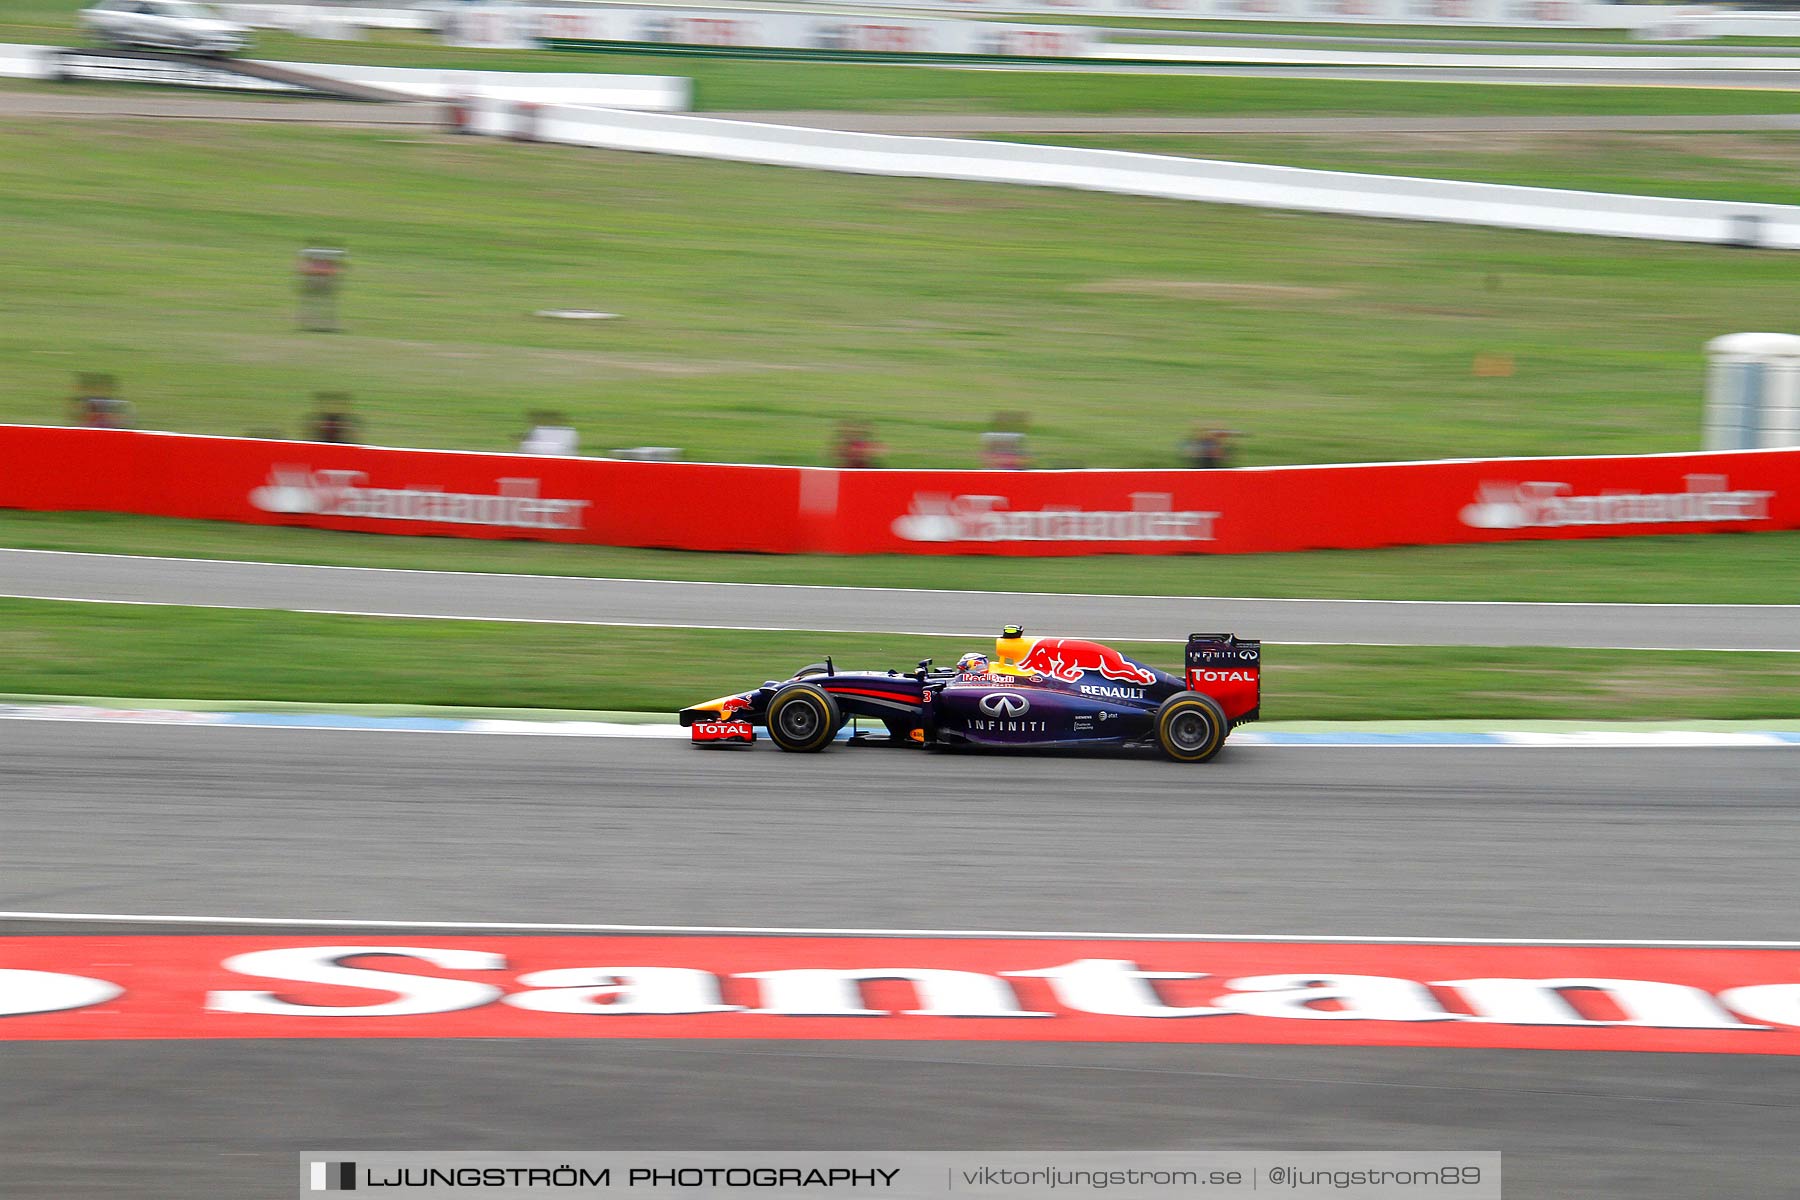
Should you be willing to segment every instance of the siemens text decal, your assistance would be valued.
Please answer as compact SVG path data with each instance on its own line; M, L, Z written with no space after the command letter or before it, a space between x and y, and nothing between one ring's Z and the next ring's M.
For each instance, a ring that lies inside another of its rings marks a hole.
M1800 1054L1800 951L1691 948L1168 942L1035 939L720 937L70 937L0 938L0 1039L383 1037L587 1037L1098 1041L1395 1045Z

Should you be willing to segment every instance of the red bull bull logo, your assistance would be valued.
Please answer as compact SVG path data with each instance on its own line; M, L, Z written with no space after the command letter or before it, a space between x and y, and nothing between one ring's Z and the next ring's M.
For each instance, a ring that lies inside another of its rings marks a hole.
M1116 650L1100 644L1077 639L1039 638L1017 664L1020 670L1038 672L1064 682L1078 682L1087 672L1097 672L1106 679L1133 683L1147 686L1156 682L1155 672L1127 660Z

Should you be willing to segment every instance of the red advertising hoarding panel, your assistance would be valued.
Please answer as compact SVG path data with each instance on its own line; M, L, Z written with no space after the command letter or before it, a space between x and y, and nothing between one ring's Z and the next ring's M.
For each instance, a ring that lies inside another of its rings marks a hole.
M340 931L333 935L40 936L0 938L0 1041L231 1038L719 1038L1299 1044L1778 1054L1800 1054L1800 950L1690 947L1146 941L1053 938L706 936L368 936Z
M0 457L10 465L0 476L0 507L55 511L104 511L398 534L531 539L608 545L781 552L801 550L796 518L800 482L796 469L433 451L100 430L0 426Z
M1026 555L1234 553L1800 528L1800 449L1634 456L1478 460L1200 471L876 471L606 460L398 449L52 427L0 426L0 506L47 511L106 511L361 531L728 551Z
M1237 553L1784 528L1800 526L1800 450L1616 457L1476 460L1206 471L956 472L843 472L832 551L847 552L1032 554L1153 553Z

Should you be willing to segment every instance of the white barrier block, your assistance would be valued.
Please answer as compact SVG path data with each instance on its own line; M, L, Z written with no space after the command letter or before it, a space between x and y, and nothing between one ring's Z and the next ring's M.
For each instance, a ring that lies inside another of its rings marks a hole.
M37 79L52 78L50 54L57 48L38 45L0 43L0 77Z
M284 62L275 64L285 68L429 100L444 100L475 96L507 102L591 106L603 109L626 109L650 112L684 112L690 107L691 81L683 77L581 73L479 72Z
M1739 244L1746 226L1755 226L1758 247L1800 250L1800 207L1600 193L1339 172L1103 150L809 129L725 120L549 105L537 113L536 137L544 141L845 172L1046 186L1284 209L1646 239ZM477 132L507 135L515 126L511 104L485 102L474 125Z

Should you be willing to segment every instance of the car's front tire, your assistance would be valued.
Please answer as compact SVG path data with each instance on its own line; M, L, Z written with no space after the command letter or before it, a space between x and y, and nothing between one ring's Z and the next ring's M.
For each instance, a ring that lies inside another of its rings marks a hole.
M1209 695L1188 691L1169 697L1158 709L1155 728L1157 744L1166 757L1178 762L1199 763L1212 759L1222 747L1230 730L1230 724L1220 706Z
M834 698L817 685L797 681L783 687L769 700L764 720L770 738L781 750L793 752L818 752L830 744L844 721Z

